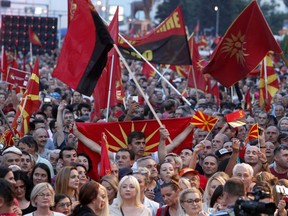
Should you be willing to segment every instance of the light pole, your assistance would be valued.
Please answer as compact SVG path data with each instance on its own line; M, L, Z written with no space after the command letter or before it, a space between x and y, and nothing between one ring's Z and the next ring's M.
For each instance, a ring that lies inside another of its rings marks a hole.
M216 25L215 36L217 37L219 34L219 11L220 13L219 8L220 7L216 6L214 7L214 11L216 11Z

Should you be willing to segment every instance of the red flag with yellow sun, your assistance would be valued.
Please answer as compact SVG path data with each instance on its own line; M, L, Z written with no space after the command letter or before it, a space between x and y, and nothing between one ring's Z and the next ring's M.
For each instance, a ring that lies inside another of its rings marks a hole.
M211 131L216 123L218 119L211 116L209 116L205 114L200 111L197 111L192 118L190 123L196 126L196 127L206 131Z
M226 87L230 87L243 78L254 69L255 69L269 51L273 51L281 55L282 51L274 37L256 1L252 1L241 13L234 21L213 53L210 61L207 66L203 70L203 74L208 73L224 86Z
M106 136L108 150L115 152L122 148L127 148L127 140L128 134L134 131L140 131L144 133L146 137L145 155L148 155L158 150L158 146L160 138L159 127L159 123L155 120L142 120L144 121L124 122L116 122L88 123L77 123L77 127L79 131L87 137L101 145L102 132L105 132ZM169 132L172 140L188 126L191 120L191 117L185 117L187 118L167 119L161 120L162 123L166 128ZM98 169L98 164L103 156L104 155L99 155L88 148L79 141L78 144L78 152L84 152L88 154L92 161L93 165L93 174L90 176L96 180L99 180ZM181 144L174 152L179 153L184 148L192 148L192 134L189 134L185 140Z

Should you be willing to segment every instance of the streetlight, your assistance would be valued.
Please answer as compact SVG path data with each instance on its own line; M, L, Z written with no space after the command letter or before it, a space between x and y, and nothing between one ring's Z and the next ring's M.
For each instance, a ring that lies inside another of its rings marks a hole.
M214 9L215 12L216 10L216 27L215 34L217 38L219 31L219 11L220 13L218 6L215 6Z

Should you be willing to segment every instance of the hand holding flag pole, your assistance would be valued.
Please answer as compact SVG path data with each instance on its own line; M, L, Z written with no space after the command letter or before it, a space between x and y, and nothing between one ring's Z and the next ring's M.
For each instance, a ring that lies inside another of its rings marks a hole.
M116 44L113 44L114 47L116 51L120 57L123 62L123 63L131 76L136 85L137 88L141 94L145 101L148 106L153 114L158 123L160 127L164 127L162 123L156 113L154 109L149 101L149 100L143 91L137 80L134 75L129 66L126 60L121 53ZM173 142L169 136L168 138L169 142L172 143L174 143Z

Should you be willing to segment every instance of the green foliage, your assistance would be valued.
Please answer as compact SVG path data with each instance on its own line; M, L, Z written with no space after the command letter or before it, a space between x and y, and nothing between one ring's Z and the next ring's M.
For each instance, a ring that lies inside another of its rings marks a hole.
M285 56L287 60L288 58L288 35L285 35L284 39L283 40L280 45L281 45L282 51L283 49L283 53Z
M200 21L200 33L204 35L204 30L209 35L215 35L216 17L216 12L213 7L218 6L219 10L219 34L223 35L229 27L233 21L241 12L251 1L251 0L188 0L164 0L163 4L159 5L158 9L156 13L156 18L159 23L163 21L178 5L181 5L183 10L184 18L185 23L190 33L194 30L198 20ZM261 6L261 9L266 19L274 34L276 34L282 27L284 18L287 18L288 14L278 13L274 11L277 5L274 0L270 0L272 1ZM208 29L213 30L209 33Z

